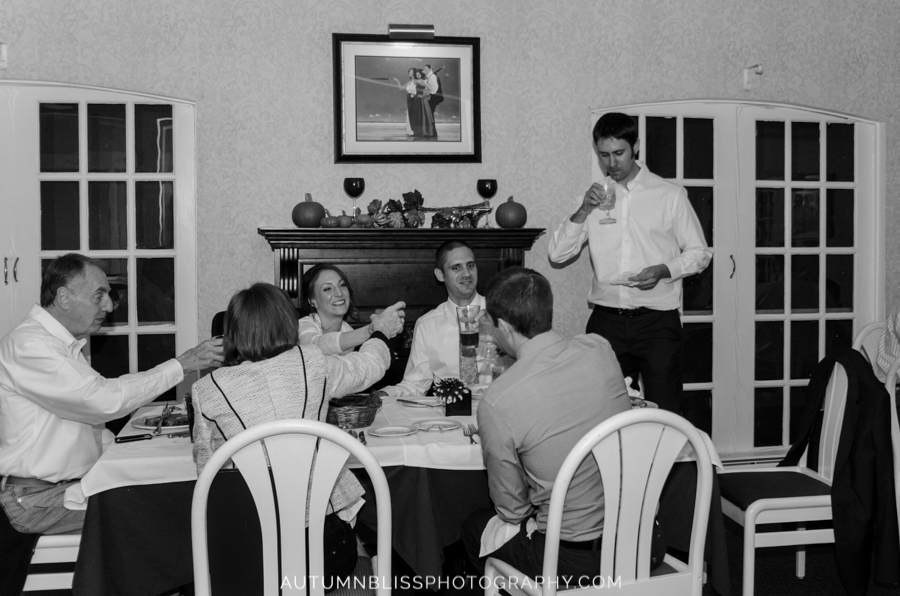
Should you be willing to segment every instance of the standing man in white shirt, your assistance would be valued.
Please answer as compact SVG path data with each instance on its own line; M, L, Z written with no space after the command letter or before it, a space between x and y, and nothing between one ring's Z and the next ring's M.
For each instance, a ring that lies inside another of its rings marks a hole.
M598 334L610 341L625 376L642 379L645 398L670 411L681 414L682 368L682 328L680 318L682 278L704 271L712 256L698 219L683 188L652 173L636 158L639 148L637 123L629 115L611 112L601 117L594 126L593 136L602 169L615 184L616 202L611 214L616 223L600 224L606 210L599 209L601 184L595 182L577 201L579 208L556 229L549 243L548 253L551 261L561 263L576 257L587 241L593 269L593 280L589 298L594 308L585 332Z
M222 339L207 340L181 355L146 371L111 379L104 378L89 365L82 352L89 335L99 330L107 314L113 311L108 280L98 262L73 252L51 262L42 275L40 306L35 305L23 322L0 341L0 504L15 529L23 533L53 534L81 529L85 513L64 508L64 492L93 466L114 437L103 424L134 410L181 382L186 371L198 371L222 364Z
M451 240L442 244L436 252L434 273L439 282L443 282L448 295L448 301L426 313L416 321L410 353L403 379L399 384L383 388L378 395L401 396L424 395L436 380L460 376L459 363L459 333L456 306L478 305L482 311L485 307L484 297L477 293L478 272L473 251L463 240Z
M443 97L439 80L437 75L433 70L430 64L426 64L423 70L426 78L425 82L428 95L428 101L434 120L434 134L432 138L438 139L437 124L437 120L435 112L439 104L443 102Z

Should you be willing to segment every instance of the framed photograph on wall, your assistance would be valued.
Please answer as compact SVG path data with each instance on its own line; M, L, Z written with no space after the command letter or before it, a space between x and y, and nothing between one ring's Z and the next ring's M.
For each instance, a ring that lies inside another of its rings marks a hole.
M333 36L335 163L481 163L480 116L480 38L444 37L411 40L393 39L386 35L334 34Z

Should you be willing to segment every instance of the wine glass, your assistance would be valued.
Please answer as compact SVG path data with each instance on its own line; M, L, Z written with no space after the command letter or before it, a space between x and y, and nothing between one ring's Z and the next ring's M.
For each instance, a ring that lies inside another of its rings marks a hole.
M598 224L611 224L616 223L616 219L610 217L610 210L615 207L616 197L615 186L612 184L602 184L599 191L600 197L600 201L598 207L602 210L606 211L606 218L599 220Z
M348 177L343 180L343 188L346 194L353 200L352 214L353 218L360 214L359 208L357 206L357 198L363 194L365 189L365 182L363 178Z
M483 199L488 200L497 194L497 181L494 179L479 179L477 182L477 189L478 193Z

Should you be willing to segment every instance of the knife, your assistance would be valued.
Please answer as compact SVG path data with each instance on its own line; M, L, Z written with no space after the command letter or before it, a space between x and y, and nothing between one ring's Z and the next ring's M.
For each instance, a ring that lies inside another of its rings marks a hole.
M399 398L397 398L397 402L413 405L421 407L442 407L442 404L431 404L410 400Z
M141 434L137 435L133 435L115 438L115 443L124 443L137 441L144 440L148 440L153 438L153 434Z

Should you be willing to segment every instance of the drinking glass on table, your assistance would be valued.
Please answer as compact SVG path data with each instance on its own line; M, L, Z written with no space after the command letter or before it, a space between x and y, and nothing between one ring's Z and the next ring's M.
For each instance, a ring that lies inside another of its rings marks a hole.
M616 219L610 217L610 210L615 207L616 199L615 184L609 181L601 181L599 190L600 200L598 207L602 210L606 211L606 218L599 220L599 224L609 224L616 223Z
M479 342L479 322L477 316L481 307L475 305L457 306L457 317L460 335L460 379L468 385L477 383L478 377L476 359L476 355Z

